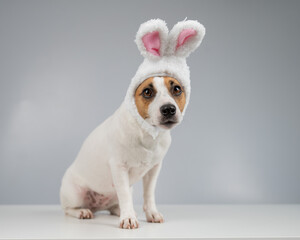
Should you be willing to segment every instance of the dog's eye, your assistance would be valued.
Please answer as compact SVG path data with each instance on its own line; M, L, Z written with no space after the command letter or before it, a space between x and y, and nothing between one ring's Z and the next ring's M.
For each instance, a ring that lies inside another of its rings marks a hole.
M172 90L173 95L178 96L182 93L182 91L181 87L177 85L178 86L174 86L173 88L173 92Z
M153 95L153 90L151 88L147 88L145 89L144 89L142 93L143 97L148 99L152 97Z

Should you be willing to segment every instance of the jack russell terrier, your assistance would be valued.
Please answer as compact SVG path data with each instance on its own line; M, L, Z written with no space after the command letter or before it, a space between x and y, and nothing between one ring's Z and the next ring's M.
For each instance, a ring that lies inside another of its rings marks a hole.
M198 21L185 20L177 23L170 32L163 20L155 19L143 23L138 30L135 41L144 59L132 80L123 103L116 112L93 131L85 141L75 161L67 170L63 178L60 193L61 206L66 214L81 219L88 219L93 218L93 213L100 210L108 210L112 214L120 217L120 227L128 229L138 228L139 224L133 207L132 194L132 185L143 178L144 202L143 208L148 222L160 223L164 221L162 214L157 210L155 199L155 188L162 161L171 143L170 129L177 125L181 122L190 98L190 75L186 60L189 54L199 46L205 34L205 28Z

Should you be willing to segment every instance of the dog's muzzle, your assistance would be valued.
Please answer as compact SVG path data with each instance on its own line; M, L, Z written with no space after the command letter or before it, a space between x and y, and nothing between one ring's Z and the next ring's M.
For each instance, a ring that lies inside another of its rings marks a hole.
M161 106L160 110L161 114L165 117L163 118L169 118L173 117L176 113L176 107L172 104L166 104L162 106Z
M166 104L162 106L161 105L160 111L162 115L162 117L160 123L163 126L167 128L170 128L177 123L177 120L175 116L176 112L176 107L172 104Z

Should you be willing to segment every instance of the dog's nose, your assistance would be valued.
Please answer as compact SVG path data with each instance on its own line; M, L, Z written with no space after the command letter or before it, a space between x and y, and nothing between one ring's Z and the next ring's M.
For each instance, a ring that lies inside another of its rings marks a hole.
M176 107L172 104L166 104L162 106L161 105L160 111L162 115L166 117L169 117L173 116L176 112Z

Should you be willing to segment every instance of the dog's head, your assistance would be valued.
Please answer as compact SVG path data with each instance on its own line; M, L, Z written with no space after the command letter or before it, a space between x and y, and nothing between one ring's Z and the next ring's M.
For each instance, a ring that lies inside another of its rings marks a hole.
M159 127L165 129L170 129L181 122L182 118L182 113L186 103L186 98L184 88L175 78L169 77L150 77L140 84L136 90L135 95L135 103L140 116L153 126Z
M144 58L135 75L132 79L126 95L125 101L128 108L144 130L145 130L155 138L157 136L159 128L170 129L181 122L190 98L190 73L189 68L186 62L186 58L199 46L205 34L205 29L203 25L196 21L186 20L179 22L169 31L164 21L159 19L152 19L142 24L137 33L135 41L140 52Z

